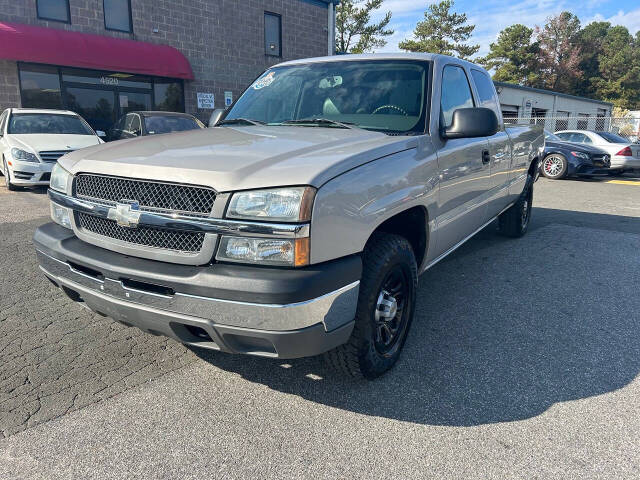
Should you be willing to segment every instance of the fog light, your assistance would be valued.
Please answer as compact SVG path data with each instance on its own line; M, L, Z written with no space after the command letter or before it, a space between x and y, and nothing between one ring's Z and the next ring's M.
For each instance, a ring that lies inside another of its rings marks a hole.
M308 244L308 239L300 239L292 240L222 236L216 259L226 261L271 265L292 266L300 266L307 265L309 257Z
M70 217L70 212L68 208L59 205L53 202L50 202L51 217L54 222L68 229L72 229Z

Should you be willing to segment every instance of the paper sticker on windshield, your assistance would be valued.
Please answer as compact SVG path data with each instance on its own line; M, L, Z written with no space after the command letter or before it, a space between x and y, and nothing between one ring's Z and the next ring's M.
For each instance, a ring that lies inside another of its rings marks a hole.
M253 84L253 88L257 90L261 89L268 86L274 81L275 77L275 72L272 71L263 77L259 79Z

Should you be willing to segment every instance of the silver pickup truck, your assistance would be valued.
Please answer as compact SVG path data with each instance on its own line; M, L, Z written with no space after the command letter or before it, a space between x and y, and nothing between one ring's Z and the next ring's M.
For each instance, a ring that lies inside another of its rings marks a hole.
M291 358L323 354L330 364L350 376L375 378L393 366L401 352L414 314L419 275L497 218L500 232L516 238L526 233L531 213L533 187L544 144L542 128L504 125L495 89L487 72L474 64L445 56L425 54L341 56L285 62L266 70L211 129L119 141L66 154L53 169L49 194L53 221L38 228L33 238L40 266L47 278L75 301L124 324L204 348L269 357Z

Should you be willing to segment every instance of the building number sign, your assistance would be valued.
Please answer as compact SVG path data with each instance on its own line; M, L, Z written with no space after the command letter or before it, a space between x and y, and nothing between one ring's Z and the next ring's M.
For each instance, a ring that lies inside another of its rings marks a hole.
M118 86L119 82L118 78L114 77L106 76L102 76L100 79L100 83L107 85Z

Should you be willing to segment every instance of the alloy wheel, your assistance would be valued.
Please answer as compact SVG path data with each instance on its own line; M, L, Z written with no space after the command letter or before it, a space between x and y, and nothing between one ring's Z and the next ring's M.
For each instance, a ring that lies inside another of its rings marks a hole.
M402 337L407 326L406 304L408 300L408 279L401 266L396 266L387 275L383 282L378 296L374 314L375 325L374 342L376 350L382 355L391 355L395 349L399 346L399 341Z
M553 178L559 177L562 173L564 166L564 159L558 155L550 155L544 159L543 164L543 169L546 175Z

